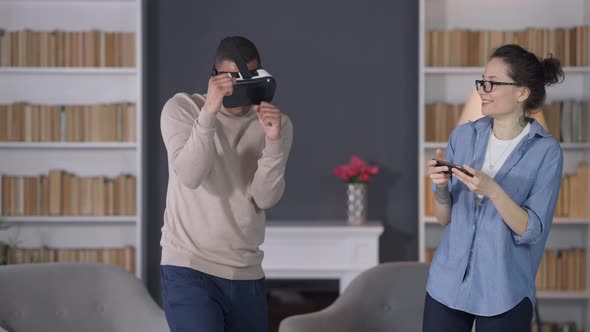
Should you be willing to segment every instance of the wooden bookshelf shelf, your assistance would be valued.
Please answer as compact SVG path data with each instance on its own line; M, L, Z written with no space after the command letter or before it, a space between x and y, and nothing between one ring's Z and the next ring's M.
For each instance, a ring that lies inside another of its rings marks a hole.
M424 221L424 223L429 224L437 224L437 222L435 218L436 217L430 216L423 216L422 218Z
M590 149L590 143L561 143L562 150L563 149Z
M446 148L447 144L447 142L424 142L424 148L429 149L442 149Z
M132 67L0 67L0 74L24 74L39 75L43 74L48 75L122 75L137 75L137 69Z
M8 5L12 6L25 5L53 5L57 6L68 5L73 5L77 4L84 5L109 6L118 5L135 5L135 0L0 0L0 5Z
M590 225L590 219L584 218L555 218L553 222L554 224L565 225Z
M483 71L484 67L424 67L424 73L428 75L447 75L451 74L460 75L480 75ZM563 68L566 75L569 74L586 74L590 73L590 67L586 66L579 66L577 67L565 67Z
M41 149L64 150L92 149L95 150L134 150L138 147L136 143L122 142L0 142L0 149Z
M561 143L562 150L563 149L567 150L586 149L590 149L590 143ZM423 146L424 146L425 149L442 149L446 148L447 144L446 142L424 142Z
M136 224L137 216L5 216L0 218L10 224L86 224L90 223L103 224Z
M542 290L544 291L537 291L537 298L541 300L546 299L544 300L549 300L553 299L558 300L590 300L590 291L548 291Z
M554 218L553 223L553 224L566 225L590 225L590 219L584 218ZM435 217L431 216L424 216L423 219L426 224L431 224L438 225L437 221L436 221Z

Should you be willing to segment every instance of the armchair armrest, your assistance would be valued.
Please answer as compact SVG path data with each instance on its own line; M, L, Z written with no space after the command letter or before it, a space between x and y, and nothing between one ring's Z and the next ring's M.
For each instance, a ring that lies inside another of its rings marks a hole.
M347 332L352 326L352 321L354 318L354 314L345 312L337 307L329 307L321 311L307 314L291 316L281 321L279 328L279 332Z

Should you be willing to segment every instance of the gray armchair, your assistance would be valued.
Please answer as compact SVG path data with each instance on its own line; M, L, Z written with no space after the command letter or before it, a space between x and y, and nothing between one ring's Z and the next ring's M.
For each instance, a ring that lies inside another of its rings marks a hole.
M406 332L421 331L425 291L428 272L428 264L409 262L402 262L398 263L386 263L370 269L355 278L339 298L329 307L319 312L289 317L282 321L278 332L355 332L368 331L375 332L386 331L390 332L401 331Z
M150 296L142 283L132 274L120 268L108 264L64 263L49 263L0 266L0 327L10 332L35 332L39 331L64 332L84 331L89 332L134 332L163 332L168 330L164 313Z

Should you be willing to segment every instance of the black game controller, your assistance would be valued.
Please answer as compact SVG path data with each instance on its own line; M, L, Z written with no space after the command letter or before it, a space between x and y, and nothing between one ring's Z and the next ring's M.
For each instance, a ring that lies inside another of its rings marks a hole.
M432 159L436 161L436 163L435 167L443 166L447 166L450 170L443 172L446 174L452 174L451 170L454 168L471 177L473 177L473 174L468 171L463 167L452 163L434 158Z

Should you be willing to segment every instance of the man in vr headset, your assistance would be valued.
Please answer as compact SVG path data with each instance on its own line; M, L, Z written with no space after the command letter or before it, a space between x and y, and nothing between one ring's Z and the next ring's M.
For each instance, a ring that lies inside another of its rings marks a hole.
M285 185L285 168L292 141L292 124L279 108L271 103L275 87L275 80L261 65L260 57L254 43L243 37L228 37L220 41L206 95L178 93L166 102L161 115L161 129L168 156L169 178L161 242L162 250L161 269L163 305L171 331L268 331L266 293L262 266L263 253L259 248L265 237L265 210L273 206L282 196Z

